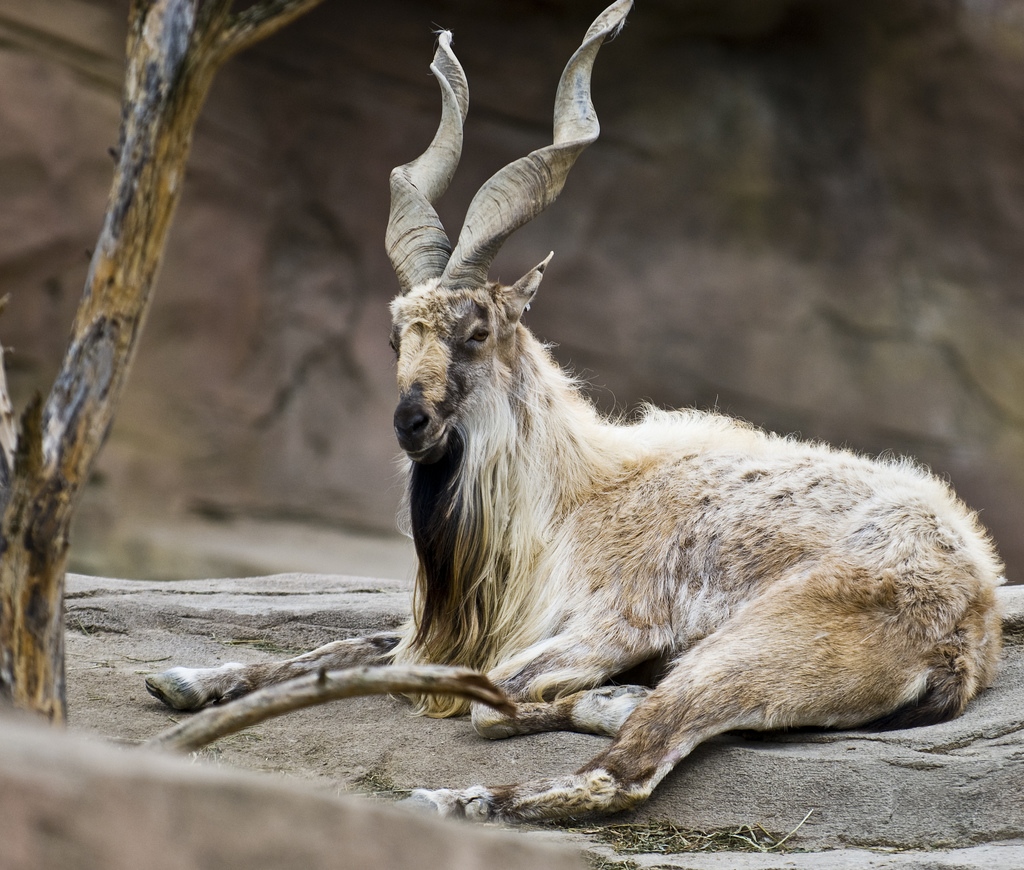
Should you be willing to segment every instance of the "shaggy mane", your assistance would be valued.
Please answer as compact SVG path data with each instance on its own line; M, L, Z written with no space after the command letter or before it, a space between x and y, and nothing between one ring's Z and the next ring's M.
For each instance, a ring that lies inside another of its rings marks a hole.
M580 395L574 381L558 368L543 345L520 326L520 353L509 389L492 391L466 425L451 434L446 455L431 465L412 463L408 492L409 523L418 558L412 621L394 655L395 661L460 665L484 671L535 641L545 632L545 608L536 600L546 585L537 581L538 563L554 527L592 482L601 463L588 455L592 450L579 431L599 423L591 406ZM418 698L418 711L433 716L458 715L469 708L461 698ZM585 471L586 482L581 487L579 477Z

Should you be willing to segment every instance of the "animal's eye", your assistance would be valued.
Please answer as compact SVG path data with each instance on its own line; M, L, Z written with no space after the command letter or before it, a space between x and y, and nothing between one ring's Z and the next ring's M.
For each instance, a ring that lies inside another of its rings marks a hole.
M393 352L397 355L399 351L398 350L398 344L394 336L391 336L388 341L388 343Z
M479 345L486 341L490 334L488 330L483 328L480 328L473 332L469 338L467 343L474 345Z

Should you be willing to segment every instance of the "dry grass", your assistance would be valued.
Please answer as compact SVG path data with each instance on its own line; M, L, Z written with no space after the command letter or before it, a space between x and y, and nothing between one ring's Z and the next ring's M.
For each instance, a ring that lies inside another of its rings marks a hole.
M711 830L687 829L668 821L655 821L639 824L615 824L586 827L559 826L564 830L591 836L610 847L619 854L667 854L726 851L767 853L789 851L787 842L810 816L810 811L793 830L784 835L771 832L758 824ZM609 863L608 867L621 867L621 864Z
M583 856L589 870L641 870L640 865L633 861L627 859L623 860L610 859L591 853L584 853Z
M396 801L409 796L412 790L399 788L391 777L381 770L375 768L364 774L354 781L353 786L360 792L368 796L381 799Z

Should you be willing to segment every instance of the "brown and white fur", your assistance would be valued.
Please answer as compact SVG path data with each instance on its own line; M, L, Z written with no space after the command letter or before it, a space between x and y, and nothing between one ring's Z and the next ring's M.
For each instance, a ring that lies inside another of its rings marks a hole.
M400 401L394 419L399 442L410 458L409 518L419 558L413 621L400 631L338 642L281 664L174 670L150 679L150 690L176 707L194 708L305 672L374 661L449 663L482 669L517 704L514 718L480 705L471 709L475 730L489 739L546 730L574 730L611 736L608 747L572 775L510 786L416 791L414 799L445 814L480 819L529 820L633 808L697 744L729 729L830 728L904 728L955 718L994 675L1000 647L1000 621L993 595L1004 570L983 528L945 484L908 460L880 460L773 435L719 414L646 408L631 422L603 419L521 320L539 285L550 257L510 287L491 282L461 287L437 274L410 287L391 304ZM654 663L661 674L653 686L608 685L626 671ZM464 713L460 700L421 699L420 710L433 716Z

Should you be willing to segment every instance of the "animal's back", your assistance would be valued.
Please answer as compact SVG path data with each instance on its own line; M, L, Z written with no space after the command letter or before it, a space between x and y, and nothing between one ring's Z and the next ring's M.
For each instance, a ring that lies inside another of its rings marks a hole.
M908 623L916 620L943 635L960 614L1002 582L1003 567L978 519L945 484L920 466L899 458L872 459L825 445L773 435L722 415L692 411L669 412L649 410L640 422L620 430L626 459L614 486L598 491L568 518L562 535L572 542L573 557L559 559L568 576L567 598L582 593L604 597L612 610L639 608L650 624L671 625L678 642L685 644L710 632L742 604L782 585L831 570L847 584L854 581L874 589L890 583L894 606L904 607Z

